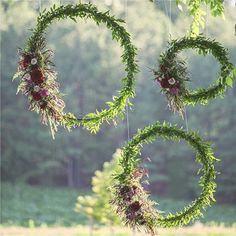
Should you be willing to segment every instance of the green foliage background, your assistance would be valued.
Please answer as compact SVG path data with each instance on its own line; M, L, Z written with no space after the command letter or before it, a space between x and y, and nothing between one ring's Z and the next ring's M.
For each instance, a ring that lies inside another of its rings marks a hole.
M17 47L23 47L26 40L31 34L27 29L34 27L39 8L37 2L25 1L2 1L0 6L1 24L1 91L2 95L1 106L2 120L1 124L2 140L2 157L1 164L2 180L14 183L22 182L32 184L51 186L67 186L85 188L89 186L91 177L96 169L101 169L103 162L110 160L116 148L123 146L128 139L126 120L120 121L116 127L112 125L103 125L101 131L95 136L80 128L69 133L61 128L54 142L51 138L48 127L42 126L37 115L27 111L27 100L21 95L15 95L17 83L12 83L11 79L16 69L17 57ZM61 91L67 94L64 98L66 102L68 111L81 115L103 108L104 104L120 89L124 69L120 59L121 51L117 43L112 40L110 33L104 26L96 26L92 21L73 23L69 19L51 26L47 36L50 46L55 52L55 61L59 74L59 81L61 85ZM128 29L138 50L139 65L141 70L137 77L136 98L132 101L134 105L129 113L130 136L135 134L138 128L142 128L158 120L162 121L166 120L173 124L186 127L185 122L168 111L165 97L160 94L160 88L153 82L152 74L149 67L153 68L156 63L161 52L165 49L170 32L173 38L184 36L189 28L191 20L172 3L171 13L161 1L159 7L145 1L128 1L127 9L122 1L113 1L113 5L106 5L101 1L96 1L100 10L110 9L117 17L126 18ZM188 129L198 131L204 138L213 142L216 157L221 159L216 168L221 174L217 176L218 190L216 198L218 202L236 203L236 163L235 159L236 147L235 143L236 123L236 88L228 89L224 99L217 99L210 102L208 106L187 107ZM194 160L194 155L189 147L182 143L175 143L163 141L157 141L151 145L145 146L142 152L142 157L151 157L152 163L146 163L150 170L150 190L159 197L167 197L189 200L195 198L199 192L197 185L198 177L196 171L199 167ZM234 31L234 26L236 19L234 8L226 7L225 12L225 20L208 16L204 33L215 38L230 50L230 57L235 67L236 61L236 49ZM218 72L219 68L213 57L196 56L192 51L187 51L181 54L187 61L192 77L191 88L206 87L213 82ZM42 1L42 8L52 5L53 1ZM25 12L20 18L18 12Z

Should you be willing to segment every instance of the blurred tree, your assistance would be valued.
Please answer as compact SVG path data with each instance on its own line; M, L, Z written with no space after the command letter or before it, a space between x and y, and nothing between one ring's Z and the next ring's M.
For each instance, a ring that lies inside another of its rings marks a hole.
M120 156L122 152L118 149L113 155L113 159L109 162L104 162L102 171L96 171L94 176L92 179L92 185L93 195L89 196L78 196L75 210L79 213L86 215L89 220L91 228L94 220L100 223L108 225L111 227L111 233L112 231L112 226L120 223L117 215L113 211L110 204L111 196L110 190L108 189L111 185L113 180L112 177L112 173L120 168L118 165Z

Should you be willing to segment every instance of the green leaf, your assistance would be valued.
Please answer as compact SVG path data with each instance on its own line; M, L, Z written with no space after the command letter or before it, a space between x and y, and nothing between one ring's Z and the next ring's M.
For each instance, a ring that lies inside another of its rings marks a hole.
M233 76L236 77L236 66L233 70Z
M226 80L226 84L231 87L233 87L233 79L231 77L227 77Z

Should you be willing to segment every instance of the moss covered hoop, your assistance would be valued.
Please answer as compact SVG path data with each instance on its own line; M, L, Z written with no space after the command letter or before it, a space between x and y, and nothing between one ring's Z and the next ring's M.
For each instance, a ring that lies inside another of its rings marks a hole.
M165 52L161 54L159 62L159 68L154 70L155 79L157 80L161 87L163 92L166 94L169 104L170 109L174 112L178 112L183 113L183 108L184 104L190 104L194 105L198 103L205 104L211 99L213 99L224 94L228 85L228 76L232 73L233 65L229 62L228 50L226 49L219 43L214 40L206 38L202 36L198 36L193 38L185 37L175 40L170 41L168 48ZM185 49L197 49L199 54L203 55L212 54L220 64L220 70L219 77L215 84L206 89L201 88L197 90L191 91L186 86L187 81L189 81L189 74L186 67L186 63L178 58L178 53Z
M158 122L153 125L147 127L139 131L128 143L122 150L122 155L120 163L123 169L120 173L115 173L115 183L113 187L114 191L112 202L116 210L126 224L133 227L134 226L144 227L148 233L155 235L155 227L159 226L164 227L170 227L184 225L196 218L202 215L201 211L211 204L214 199L213 195L216 188L215 177L216 179L216 172L214 168L214 161L217 159L213 156L213 152L209 144L201 139L195 132L188 132L166 123L162 124ZM141 180L147 172L145 168L142 167L140 158L137 157L140 153L143 144L152 142L159 137L168 140L173 140L178 141L181 139L185 140L196 152L196 159L202 166L199 172L202 173L199 183L202 189L202 191L199 197L181 211L175 214L170 214L166 216L162 215L154 206L156 202L149 200L149 194L144 189L141 184Z
M92 3L87 4L67 5L62 5L57 7L54 5L49 11L44 10L37 19L37 25L33 30L33 34L28 41L25 49L20 51L21 58L18 71L14 77L14 79L18 77L22 78L17 90L28 96L30 104L30 109L40 114L43 123L49 123L51 128L52 134L56 131L59 124L69 128L75 126L82 125L92 132L97 132L104 121L109 121L118 117L122 117L124 112L126 103L130 97L134 96L135 75L138 71L138 67L135 61L136 49L131 42L130 35L121 24L125 21L117 19L108 12L100 12ZM118 93L118 95L113 97L113 101L107 102L108 108L103 110L88 114L81 118L77 118L71 113L64 114L63 110L65 106L59 90L59 85L56 81L56 74L55 67L50 60L52 52L47 47L45 33L48 27L56 20L59 20L69 18L76 22L77 18L93 19L99 25L103 23L112 33L112 38L117 41L123 49L122 61L125 65L126 76L122 81L122 88Z

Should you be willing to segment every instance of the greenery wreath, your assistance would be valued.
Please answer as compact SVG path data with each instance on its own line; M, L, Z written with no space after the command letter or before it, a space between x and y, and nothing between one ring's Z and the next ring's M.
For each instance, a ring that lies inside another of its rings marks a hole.
M159 68L153 70L155 76L155 80L159 83L168 100L168 105L171 111L178 112L183 116L183 112L184 104L190 104L194 105L198 103L205 104L211 99L215 98L224 94L228 85L232 85L232 78L230 78L231 73L233 69L233 64L229 61L228 50L224 48L221 44L212 39L208 39L202 36L199 36L194 38L184 37L177 40L173 40L169 42L168 48L165 52L161 54L159 62ZM221 66L219 78L215 84L206 89L201 88L195 91L192 91L186 87L187 82L190 80L185 61L178 58L178 53L184 49L190 49L188 48L198 49L198 54L204 55L211 54L217 59Z
M155 227L159 226L164 227L170 227L183 225L202 215L201 210L204 209L214 201L214 194L216 187L215 179L216 177L216 172L214 168L214 163L217 159L213 156L213 152L209 144L201 139L195 132L187 132L181 129L166 123L162 124L158 122L153 125L146 127L138 132L128 143L122 150L122 156L120 162L122 170L114 174L114 181L112 203L115 208L115 210L121 217L124 223L132 227L136 226L140 227L144 227L146 231L152 235L155 235ZM181 211L175 214L169 214L165 216L154 207L156 203L149 199L149 193L143 188L141 179L147 175L147 170L142 166L141 159L137 157L141 150L142 145L153 142L158 136L167 140L173 140L178 141L183 138L196 152L196 159L202 166L198 173L203 173L198 184L202 187L202 192L199 197Z
M67 5L63 5L56 7L55 5L46 12L46 8L37 18L37 26L32 30L33 34L28 40L25 50L18 50L21 57L18 68L18 72L14 75L13 79L18 77L22 79L18 87L18 93L19 91L28 96L30 105L29 109L40 114L42 123L46 124L49 123L53 137L58 125L62 125L69 128L83 124L82 125L92 132L96 133L99 129L101 124L105 121L110 121L117 117L123 117L125 106L129 98L134 96L135 75L138 71L138 67L135 60L136 53L136 49L131 42L130 35L121 24L124 20L117 19L108 12L99 12L97 8L92 3L87 4ZM55 66L51 61L52 51L47 48L45 33L46 29L50 26L53 21L62 19L69 18L76 22L77 17L94 20L98 25L105 24L107 28L111 30L113 39L119 42L123 50L122 61L125 65L126 76L122 81L123 85L122 89L118 92L118 96L114 96L112 101L106 103L108 108L103 110L88 114L81 118L77 118L71 113L64 113L63 111L65 104L62 99L62 95L59 90L59 85L56 81L57 77Z

